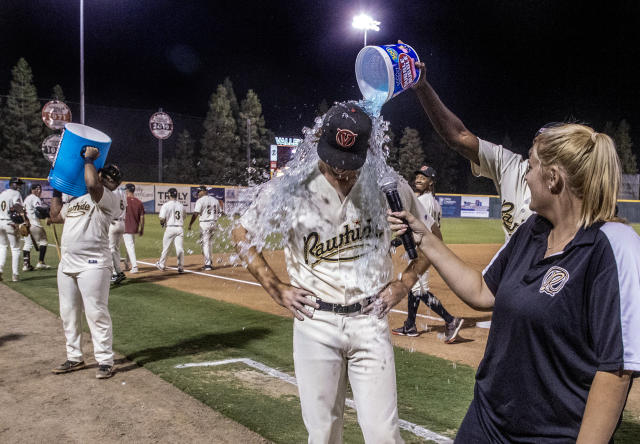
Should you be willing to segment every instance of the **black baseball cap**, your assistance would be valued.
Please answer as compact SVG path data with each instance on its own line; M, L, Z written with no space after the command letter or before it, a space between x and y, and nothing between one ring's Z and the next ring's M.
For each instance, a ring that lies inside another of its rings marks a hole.
M133 191L134 193L136 188L135 185L133 183L127 183L125 186L126 190L133 193Z
M38 189L42 189L41 185L38 183L36 183L31 185L30 190L31 191Z
M420 169L415 171L416 175L420 174L433 179L434 181L436 177L436 173L435 169L429 166L423 165Z
M362 167L366 160L372 126L371 118L359 107L353 104L346 103L332 106L325 115L322 126L322 132L317 147L318 157L332 167L349 170L356 170Z
M9 184L15 183L19 185L25 184L24 183L24 181L17 177L12 177L9 182Z
M122 180L122 174L118 166L114 164L108 164L98 170L98 172L105 176L109 178L113 181L119 184Z
M178 191L177 193L177 189L172 187L167 190L168 194L172 197L177 197Z
M199 191L203 191L207 192L208 190L206 186L207 185L200 185L198 188Z

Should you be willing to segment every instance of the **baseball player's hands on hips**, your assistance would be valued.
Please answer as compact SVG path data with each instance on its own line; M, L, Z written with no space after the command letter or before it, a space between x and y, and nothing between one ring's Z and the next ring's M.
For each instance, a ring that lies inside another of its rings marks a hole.
M409 290L403 282L399 280L391 281L381 292L379 292L374 302L362 308L362 312L365 314L372 314L377 315L380 319L387 315L394 306L396 305L408 294Z
M279 283L269 292L272 298L280 305L290 310L298 320L303 321L305 316L309 318L313 318L313 314L305 308L306 305L316 309L319 307L317 303L307 297L308 296L315 296L313 293L284 283Z

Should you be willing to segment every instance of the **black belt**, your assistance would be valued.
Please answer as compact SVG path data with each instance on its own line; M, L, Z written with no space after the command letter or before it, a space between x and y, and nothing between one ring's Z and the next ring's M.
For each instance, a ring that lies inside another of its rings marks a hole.
M364 308L362 304L358 302L350 305L343 305L339 304L327 303L317 298L316 302L319 306L317 310L334 312L340 314L345 314L357 312ZM363 300L367 302L365 306L370 304L377 298L373 297L369 297Z

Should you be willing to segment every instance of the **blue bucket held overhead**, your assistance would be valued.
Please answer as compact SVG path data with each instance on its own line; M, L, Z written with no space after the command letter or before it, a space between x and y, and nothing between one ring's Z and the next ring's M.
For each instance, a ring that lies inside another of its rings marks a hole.
M417 54L411 46L404 44L392 44L394 45L365 46L357 55L355 67L357 83L365 100L384 103L412 86L418 81L421 72L414 64L420 60Z
M100 152L99 156L94 162L96 169L103 168L111 143L111 138L99 130L81 124L69 123L65 125L58 151L48 178L50 185L54 188L64 193L77 197L86 194L87 190L84 178L84 150L88 145L97 148Z

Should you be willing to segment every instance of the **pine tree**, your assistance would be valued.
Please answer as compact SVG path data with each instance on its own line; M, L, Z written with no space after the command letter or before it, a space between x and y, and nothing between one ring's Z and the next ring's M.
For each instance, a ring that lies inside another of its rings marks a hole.
M398 173L404 177L410 184L414 178L414 172L424 164L425 160L425 154L423 148L422 141L417 130L409 127L405 127L401 140L400 139Z
M630 135L629 136L630 126L625 118L619 122L613 137L615 142L617 152L621 162L622 170L622 174L637 174L638 172L636 157L632 150L633 144Z
M63 102L66 100L62 88L59 84L56 84L52 89L51 96L51 100L57 100L61 102Z
M48 172L48 164L41 152L41 145L44 135L44 125L41 119L41 107L37 97L36 87L34 86L31 68L24 58L21 58L12 70L12 78L6 106L4 133L5 146L1 156L3 160L3 164L10 168L9 175L35 177L43 177Z
M200 157L197 163L200 183L214 183L234 185L241 183L244 177L243 170L239 169L241 160L239 148L239 140L236 127L236 122L233 116L227 90L223 85L218 85L216 92L212 94L209 103L209 110L203 124L204 128L204 134L201 140L201 146Z
M180 183L192 183L198 176L195 160L195 141L191 136L189 132L185 129L178 135L177 146L175 154L168 163L166 167L166 176L169 181Z
M245 170L246 168L246 154L247 146L250 146L251 167L248 175L243 176L254 183L259 183L265 181L269 176L269 149L270 143L273 138L271 132L266 128L260 101L256 93L250 89L241 104L238 123L238 132L241 144L240 148L245 154Z
M230 103L232 114L237 123L239 117L240 108L233 86L233 84L229 77L226 77L223 82L223 85L227 91L227 96Z
M327 103L326 99L323 98L316 109L315 114L316 117L323 116L328 111L329 107L328 103Z

